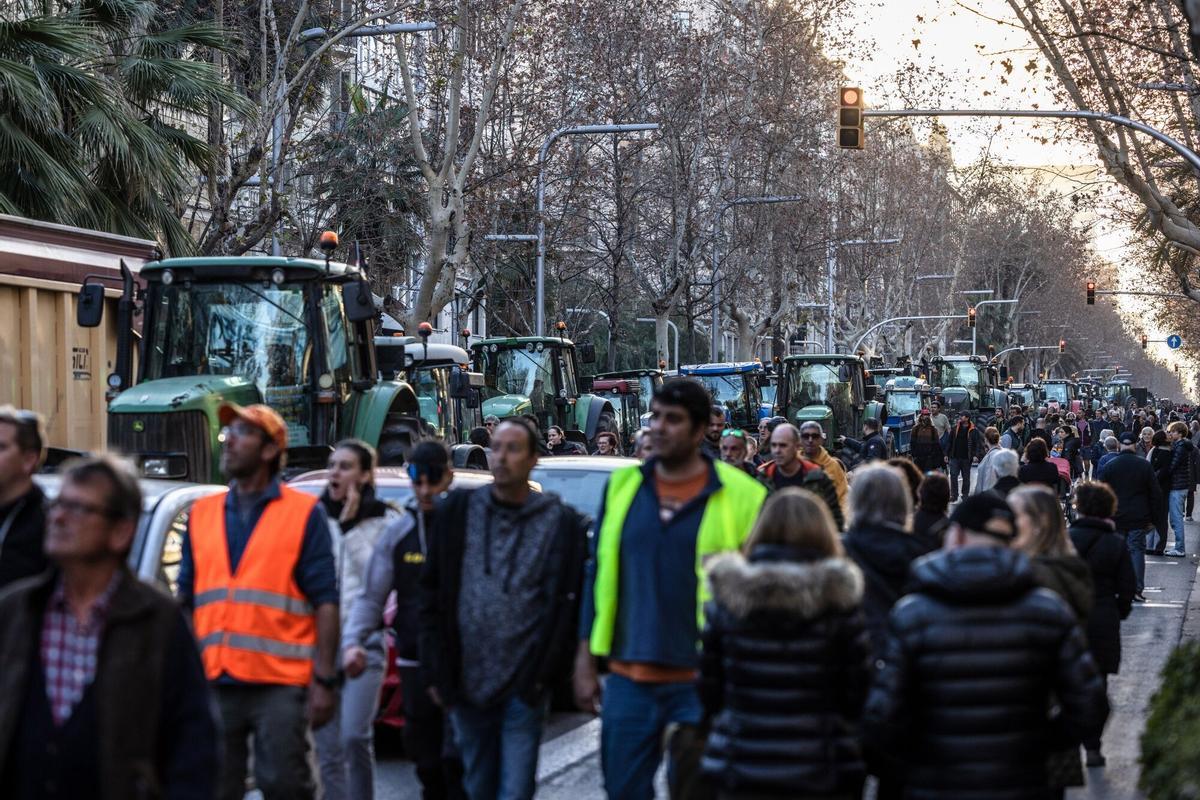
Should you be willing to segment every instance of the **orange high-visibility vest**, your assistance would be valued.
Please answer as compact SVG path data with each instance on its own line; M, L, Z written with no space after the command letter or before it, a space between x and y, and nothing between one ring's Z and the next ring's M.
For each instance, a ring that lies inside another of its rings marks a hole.
M195 572L193 623L200 646L206 675L211 681L224 673L243 682L305 686L311 681L316 641L315 613L292 577L300 555L306 526L318 498L281 485L281 497L268 503L250 536L235 573L231 574L225 522L226 491L202 498L193 505L188 527Z

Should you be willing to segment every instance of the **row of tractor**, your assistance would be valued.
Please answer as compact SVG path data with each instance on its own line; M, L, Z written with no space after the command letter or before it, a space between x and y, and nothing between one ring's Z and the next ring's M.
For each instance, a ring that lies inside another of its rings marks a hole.
M378 326L382 318L362 268L331 260L255 256L163 259L143 265L137 275L123 268L114 371L108 378L108 445L132 456L145 477L208 482L220 480L218 407L224 402L269 404L286 419L289 436L288 464L293 470L323 466L333 443L352 436L377 446L382 464L401 463L416 440L436 436L451 445L456 466L486 467L484 449L470 443L470 434L488 417L531 416L543 430L556 424L568 439L590 446L600 433L615 433L627 448L648 419L650 396L670 373L653 369L583 375L583 367L595 362L594 346L570 341L561 322L550 337L484 338L464 347L430 342L431 326L420 324L416 337ZM948 413L966 409L981 420L1007 408L1011 397L1027 404L1043 400L1071 409L1100 397L1111 406L1132 395L1127 383L1047 381L1039 387L1002 386L996 365L983 358L946 356L933 359L926 375L914 376L912 368L871 370L854 354L791 355L770 365L752 362L681 366L677 373L703 382L731 426L753 431L764 417L781 416L796 424L814 420L824 427L831 445L841 436L861 438L865 419L880 419L896 452L905 452L918 415L936 396ZM77 318L82 327L100 326L106 290L98 281L85 280L78 297Z

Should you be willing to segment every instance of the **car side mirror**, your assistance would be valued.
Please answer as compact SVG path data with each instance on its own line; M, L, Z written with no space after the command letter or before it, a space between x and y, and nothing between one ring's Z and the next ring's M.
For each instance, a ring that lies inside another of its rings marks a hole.
M594 344L590 342L583 342L577 345L577 351L581 362L589 364L594 363L596 359L596 353Z
M839 366L838 373L838 380L841 382L849 382L852 378L852 371L849 365L844 363Z
M77 303L77 323L80 327L87 328L97 327L101 324L104 308L104 286L97 283L91 283L82 285L78 294Z
M592 393L594 390L594 378L591 376L582 376L578 378L579 389L581 393L588 394Z
M354 324L375 319L378 313L375 307L369 282L365 280L355 280L345 286L343 300L347 319Z
M465 401L466 407L470 409L476 409L481 407L482 403L480 390L476 388L471 388L468 391Z
M864 385L864 393L865 399L869 402L875 401L878 396L879 389L878 385L871 383Z
M770 377L764 373L758 373L756 377L756 382L759 387L766 387L770 386Z

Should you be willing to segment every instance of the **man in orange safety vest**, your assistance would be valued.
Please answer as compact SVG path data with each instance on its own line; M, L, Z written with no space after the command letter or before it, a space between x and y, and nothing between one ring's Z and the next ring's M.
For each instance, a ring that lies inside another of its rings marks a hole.
M218 410L224 438L221 467L232 480L229 489L195 502L184 539L179 582L180 601L191 611L206 674L216 694L224 725L225 755L220 785L220 800L240 800L244 796L249 737L253 736L255 782L266 800L313 798L315 787L309 759L307 729L325 724L333 713L339 679L334 660L338 638L338 590L327 520L317 498L282 485L279 476L287 446L287 427L280 415L266 405L238 406L227 402Z

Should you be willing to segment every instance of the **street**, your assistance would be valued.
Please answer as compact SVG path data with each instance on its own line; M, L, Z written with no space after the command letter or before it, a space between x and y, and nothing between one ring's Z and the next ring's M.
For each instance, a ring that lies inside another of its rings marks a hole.
M1189 559L1147 557L1145 604L1136 604L1129 618L1122 625L1122 671L1110 679L1109 692L1112 711L1105 732L1102 749L1108 760L1106 768L1086 770L1088 786L1068 792L1068 798L1100 800L1130 800L1143 797L1137 790L1140 741L1150 697L1158 686L1160 670L1181 634L1185 609L1197 575L1196 542L1200 536L1200 523L1188 523ZM600 800L604 798L599 767L599 723L582 714L556 714L548 726L539 761L539 798L546 800ZM379 800L398 800L415 797L419 787L410 764L393 752L380 754L376 785ZM660 773L659 797L666 796Z

